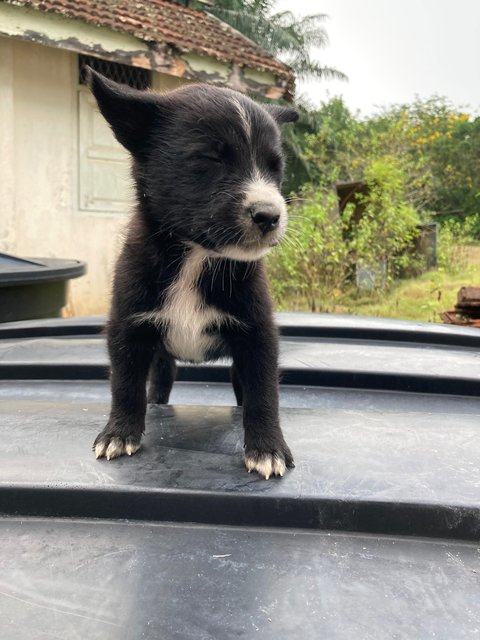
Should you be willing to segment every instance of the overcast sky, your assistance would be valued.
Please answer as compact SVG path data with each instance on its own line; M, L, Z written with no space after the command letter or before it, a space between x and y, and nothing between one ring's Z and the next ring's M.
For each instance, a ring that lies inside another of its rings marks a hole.
M349 107L366 115L376 110L375 106L410 101L416 96L427 97L435 94L445 96L458 106L469 106L471 111L480 112L480 0L278 0L276 10L289 9L297 15L324 13L329 16L326 26L330 41L328 48L319 50L315 57L324 64L338 68L349 76L349 82L323 81L310 84L298 83L297 93L306 93L314 104L331 95L343 95Z

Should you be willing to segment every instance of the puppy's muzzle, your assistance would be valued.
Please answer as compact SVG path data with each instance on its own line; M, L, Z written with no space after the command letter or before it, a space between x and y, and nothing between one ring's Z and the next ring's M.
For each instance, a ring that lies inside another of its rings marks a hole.
M274 230L278 227L281 215L281 213L276 206L266 202L259 202L249 206L249 212L253 222L264 235Z

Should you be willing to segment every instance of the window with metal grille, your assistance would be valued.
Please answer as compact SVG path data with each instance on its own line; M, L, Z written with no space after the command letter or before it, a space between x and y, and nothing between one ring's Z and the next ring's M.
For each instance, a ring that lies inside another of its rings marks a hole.
M122 84L128 85L133 88L143 90L151 87L151 71L98 58L93 56L79 55L79 83L84 86L86 83L85 64L108 78Z

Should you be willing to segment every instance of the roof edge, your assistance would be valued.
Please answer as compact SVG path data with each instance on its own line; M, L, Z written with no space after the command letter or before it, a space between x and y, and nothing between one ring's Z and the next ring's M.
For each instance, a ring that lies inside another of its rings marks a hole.
M20 0L7 0L0 3L0 15L15 11L15 20L0 20L0 34L47 46L64 49L162 73L187 80L224 85L239 91L275 100L282 99L289 101L293 99L295 82L293 73L289 67L279 61L275 61L285 69L281 75L276 69L267 69L260 65L229 60L212 50L208 53L194 48L180 47L164 42L150 42L113 26L96 26L92 22L28 4ZM240 33L208 12L208 16L235 33ZM192 56L205 61L205 65L193 64ZM246 41L254 46L263 54L263 49L241 34ZM211 65L208 61L215 61L221 64ZM83 25L80 32L77 24ZM72 29L73 21L77 28ZM70 33L77 33L74 38Z

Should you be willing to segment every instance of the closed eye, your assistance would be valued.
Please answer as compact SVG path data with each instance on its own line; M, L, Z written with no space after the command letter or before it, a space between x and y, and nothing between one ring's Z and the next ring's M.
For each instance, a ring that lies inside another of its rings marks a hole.
M219 142L213 147L203 147L198 148L192 152L192 156L197 160L208 163L214 163L221 164L234 162L234 152L231 146L225 142Z
M205 152L207 153L202 153L198 155L198 159L211 162L221 163L222 159L220 155L214 152Z
M267 158L267 166L269 170L275 173L281 172L283 164L281 156L273 155Z

